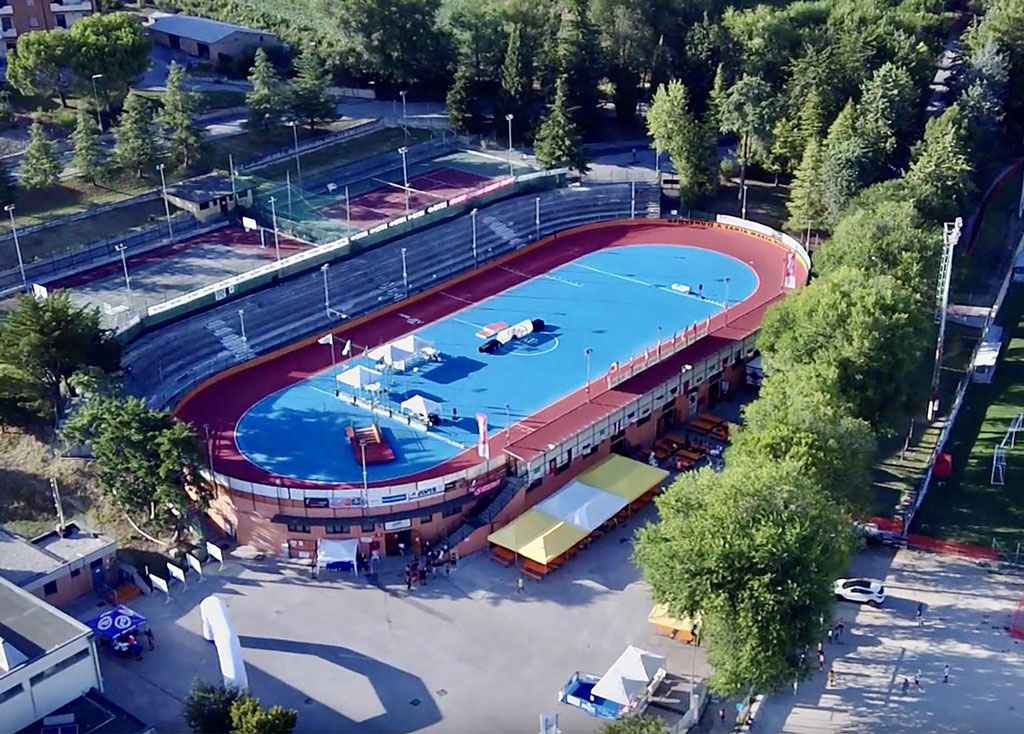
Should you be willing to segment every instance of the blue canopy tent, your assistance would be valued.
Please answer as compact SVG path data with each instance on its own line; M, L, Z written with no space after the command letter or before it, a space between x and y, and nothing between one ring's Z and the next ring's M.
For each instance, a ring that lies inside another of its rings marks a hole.
M144 616L125 606L120 605L106 612L87 623L97 635L101 639L109 643L121 635L136 630L146 624L147 620Z

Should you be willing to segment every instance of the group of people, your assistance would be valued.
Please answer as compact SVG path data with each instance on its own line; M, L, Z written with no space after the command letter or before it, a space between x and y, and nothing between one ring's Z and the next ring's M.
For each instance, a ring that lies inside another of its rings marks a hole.
M111 643L114 651L124 657L131 657L138 661L142 659L143 646L139 641L133 630L114 637ZM155 649L155 639L152 630L146 627L144 633L148 643L148 649L151 651Z
M437 576L443 570L445 576L450 575L457 567L457 554L454 550L450 552L444 547L432 549L428 546L423 554L412 559L405 567L405 581L407 590L411 590L413 584L427 585L429 575Z

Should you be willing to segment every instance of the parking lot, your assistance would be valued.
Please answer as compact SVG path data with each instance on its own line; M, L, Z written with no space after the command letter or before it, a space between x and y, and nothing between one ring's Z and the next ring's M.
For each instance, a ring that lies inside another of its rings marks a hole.
M403 559L388 559L376 585L365 578L333 573L311 581L308 568L277 565L269 561L229 560L220 572L215 561L205 582L173 587L169 605L161 595L134 601L131 606L150 619L158 646L140 662L117 659L104 652L102 667L109 697L162 732L180 732L185 728L179 714L192 679L220 680L214 647L202 639L198 602L213 592L225 599L242 643L251 691L267 705L279 704L298 710L299 732L536 732L540 713L558 713L562 732L594 732L600 721L557 701L558 690L575 670L603 674L629 643L667 656L669 672L687 679L694 664L698 679L706 673L704 651L655 634L646 619L652 605L639 571L629 559L637 519L605 536L542 583L527 581L526 594L516 594L516 571L501 567L480 553L462 560L453 576L432 578L427 585L407 592L401 574ZM653 507L640 514L644 520L653 518Z
M884 579L888 597L883 608L877 609L841 602L836 605L835 618L843 618L846 626L841 644L825 644L827 670L802 683L796 693L788 691L766 698L757 717L757 731L793 734L820 734L824 732L983 732L995 734L1024 731L1024 645L1008 636L1009 621L1024 592L1024 576L993 573L971 561L948 556L910 551L869 550L856 558L850 575ZM826 674L830 666L836 673L836 688L826 688ZM924 604L923 623L919 626L914 616L919 602ZM949 683L943 683L943 667L950 665ZM906 696L901 692L904 677L911 683ZM914 685L914 675L919 673L920 687Z

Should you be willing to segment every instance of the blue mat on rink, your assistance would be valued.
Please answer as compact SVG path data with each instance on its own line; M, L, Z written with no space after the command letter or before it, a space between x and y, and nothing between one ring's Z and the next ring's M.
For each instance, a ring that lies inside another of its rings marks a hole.
M586 348L592 349L591 373L594 380L614 362L622 363L657 343L659 325L665 339L723 310L727 276L730 303L736 304L754 293L758 279L752 268L739 260L701 248L650 244L613 248L595 252L455 313L416 332L446 355L441 363L424 363L417 372L388 374L388 386L393 406L416 393L442 402L444 422L437 431L456 443L471 446L476 442L476 412L487 413L491 433L505 428L507 404L513 421L529 416L584 385L586 378ZM328 370L262 399L244 414L235 430L239 449L252 462L278 475L313 481L360 483L363 474L344 432L347 426L367 427L372 419L369 411L334 398L336 370ZM396 461L368 467L368 481L394 480L435 466L461 451L456 446L382 416L378 422L396 454ZM538 317L546 323L543 331L512 342L494 354L480 354L478 330L497 321L511 324ZM670 290L673 283L689 285L695 294L702 284L704 299ZM338 370L360 363L373 366L370 360L359 357Z

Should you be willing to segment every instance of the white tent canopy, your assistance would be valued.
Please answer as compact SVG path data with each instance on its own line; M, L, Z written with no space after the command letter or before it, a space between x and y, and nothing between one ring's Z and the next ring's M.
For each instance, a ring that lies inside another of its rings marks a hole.
M337 375L337 381L342 384L359 389L366 389L369 385L380 382L381 377L381 373L361 365L359 365Z
M435 413L439 414L442 406L441 403L435 401L418 394L402 402L400 406L402 410L408 412L426 419L430 413Z
M627 707L638 696L643 694L651 683L664 677L666 658L630 645L593 688L592 694Z
M429 342L413 334L410 334L392 343L391 345L411 354L420 354L427 350L432 349L433 345Z
M369 351L368 356L375 361L382 362L387 365L396 367L400 369L404 368L404 363L413 357L413 353L406 350L393 343L381 346Z
M328 539L321 539L318 543L316 563L318 568L325 568L328 564L335 563L347 562L352 564L353 572L357 574L357 559L359 544L359 539L336 540Z
M575 479L550 497L537 505L536 509L585 530L589 533L598 528L625 506L627 502L624 497L594 488Z

